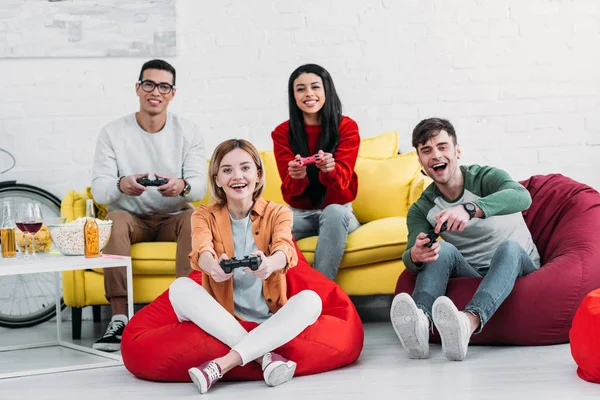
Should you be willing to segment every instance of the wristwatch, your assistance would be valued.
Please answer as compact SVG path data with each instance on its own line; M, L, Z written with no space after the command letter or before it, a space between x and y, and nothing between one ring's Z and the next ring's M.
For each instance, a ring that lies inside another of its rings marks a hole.
M185 185L182 191L179 195L182 197L183 197L187 196L190 192L191 191L191 187L188 182L184 179L183 180L185 184Z
M117 184L117 188L119 191L119 192L124 194L124 193L121 188L120 184L121 180L125 177L123 176L122 176L118 178Z
M470 202L466 203L464 203L463 206L465 210L469 215L470 219L474 218L476 213L476 207L474 203Z

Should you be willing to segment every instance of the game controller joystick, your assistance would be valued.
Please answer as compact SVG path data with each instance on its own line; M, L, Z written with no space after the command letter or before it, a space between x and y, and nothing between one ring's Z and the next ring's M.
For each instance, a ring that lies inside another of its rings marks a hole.
M425 244L426 247L431 248L434 243L435 243L439 236L442 232L446 231L447 226L447 222L444 222L441 227L439 233L435 233L435 227L428 232L427 237L430 241L430 242Z
M158 187L163 185L167 183L168 181L167 179L161 178L157 178L152 180L147 177L137 178L137 183L141 185L146 187L150 186L154 186Z
M253 271L257 270L262 262L259 256L250 255L240 259L233 258L228 260L223 260L219 263L224 272L228 274L232 272L236 268L245 268L245 267L249 268Z
M297 162L301 165L300 166L315 164L315 163L320 161L320 155L318 154L315 155L307 157L303 157Z

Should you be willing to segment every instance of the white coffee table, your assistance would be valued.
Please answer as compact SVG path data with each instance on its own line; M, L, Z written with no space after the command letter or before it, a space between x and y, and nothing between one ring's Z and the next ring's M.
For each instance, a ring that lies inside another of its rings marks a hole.
M25 260L21 258L0 258L0 276L55 272L57 323L57 341L32 344L0 347L0 360L2 352L55 346L59 346L91 354L106 359L106 361L89 364L83 364L41 369L19 371L0 374L0 379L71 371L118 366L123 365L121 355L103 352L82 346L63 341L61 337L61 292L60 288L61 272L65 271L98 268L126 267L127 275L128 307L128 315L131 320L133 314L132 266L130 257L116 256L109 256L105 255L97 258L86 258L82 256L66 256L58 254L42 254L35 260Z

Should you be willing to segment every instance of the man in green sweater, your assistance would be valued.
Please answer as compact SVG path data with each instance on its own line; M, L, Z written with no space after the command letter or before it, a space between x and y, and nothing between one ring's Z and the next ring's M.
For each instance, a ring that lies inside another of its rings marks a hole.
M406 293L400 293L394 298L391 309L391 322L409 358L427 358L429 350L429 329L434 323L441 335L443 354L450 360L460 361L465 358L471 334L479 332L513 289L516 278L537 270L540 266L540 257L521 213L531 205L531 198L527 190L504 171L496 168L476 165L460 166L458 162L461 153L454 128L448 120L431 118L420 122L413 131L412 144L416 148L423 171L434 181L410 208L407 218L408 230L407 248L403 255L403 261L407 269L418 275L412 297ZM475 294L462 312L445 295L448 280L457 277L484 277ZM432 242L427 235L433 229L443 238L443 242Z

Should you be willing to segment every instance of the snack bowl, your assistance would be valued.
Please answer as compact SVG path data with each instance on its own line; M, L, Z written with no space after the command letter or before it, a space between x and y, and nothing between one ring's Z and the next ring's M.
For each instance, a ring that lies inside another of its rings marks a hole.
M47 217L43 218L44 225L56 225L65 224L66 222L66 217Z
M79 256L84 255L84 235L83 230L85 222L85 218L80 218L67 224L49 224L48 227L52 240L58 251L65 255ZM101 251L108 242L111 234L112 225L112 221L105 221L97 219L99 231L99 246Z
M49 252L52 245L51 234L50 236L48 225L43 225L39 231L34 235L34 241L35 249L36 253L45 253ZM31 243L32 245L31 236L29 233L25 234L18 229L16 229L15 236L17 246L21 253L24 253L25 247L27 241L28 253L32 253Z

